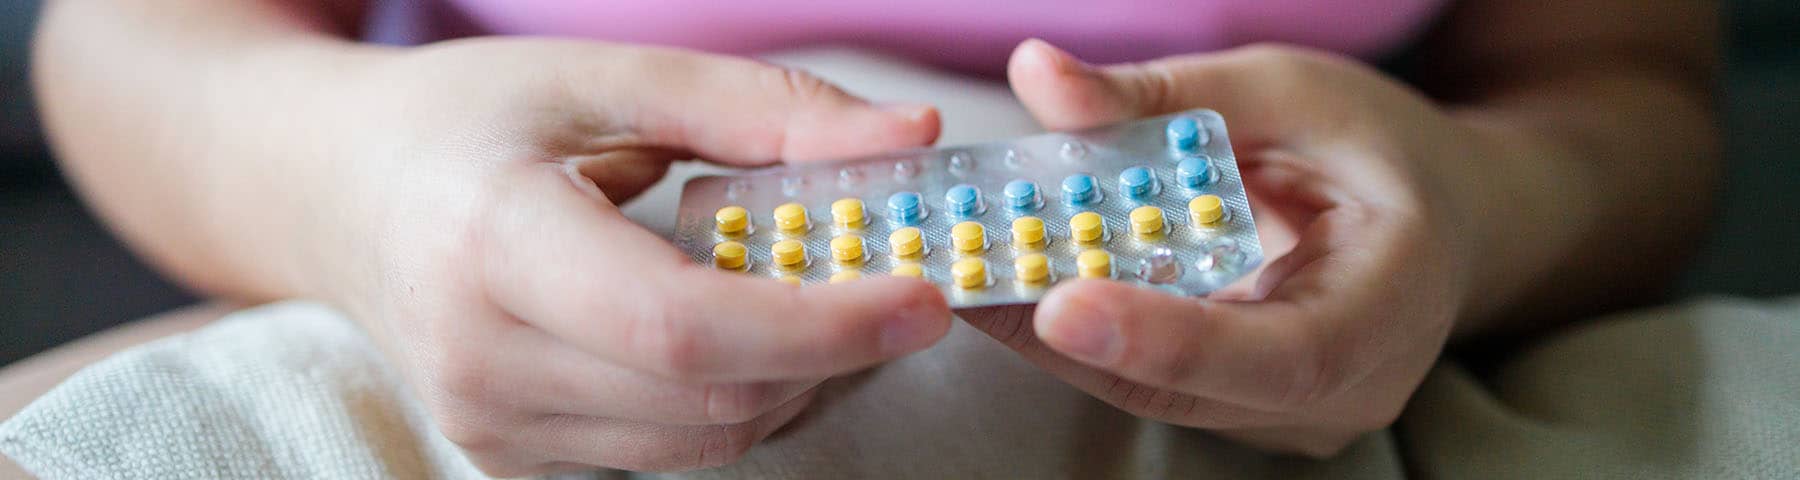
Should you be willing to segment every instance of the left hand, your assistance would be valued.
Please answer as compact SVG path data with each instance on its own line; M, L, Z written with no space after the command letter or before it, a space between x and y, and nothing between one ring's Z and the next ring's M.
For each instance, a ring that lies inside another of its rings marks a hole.
M1226 117L1270 261L1255 277L1207 299L1179 297L1110 281L1080 280L1058 286L1035 308L1003 307L962 311L962 316L1042 368L1106 402L1143 418L1211 430L1261 448L1321 457L1332 455L1362 435L1391 425L1442 350L1463 301L1475 240L1458 221L1476 221L1464 183L1479 181L1473 166L1503 160L1501 151L1417 93L1352 60L1282 47L1255 47L1099 69L1035 39L1019 46L1008 68L1017 96L1049 130L1066 130L1201 107L1214 108Z

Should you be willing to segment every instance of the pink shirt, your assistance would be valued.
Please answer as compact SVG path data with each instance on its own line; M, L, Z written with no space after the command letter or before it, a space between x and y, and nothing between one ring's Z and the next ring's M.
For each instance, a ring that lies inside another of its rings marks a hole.
M637 43L671 45L725 53L743 54L810 45L835 44L873 48L952 68L983 72L1000 72L1011 49L1025 37L1043 38L1093 62L1139 61L1173 54L1213 50L1265 40L1305 45L1372 59L1393 51L1413 38L1437 12L1444 0L1126 0L1104 1L1062 0L627 0L605 1L559 0L379 0L372 39L394 43L413 43L469 34L525 34L567 36Z

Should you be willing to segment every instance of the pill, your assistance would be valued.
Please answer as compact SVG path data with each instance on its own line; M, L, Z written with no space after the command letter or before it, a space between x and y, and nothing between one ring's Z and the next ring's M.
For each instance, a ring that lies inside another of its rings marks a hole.
M1200 145L1207 143L1203 132L1196 121L1190 117L1183 116L1170 121L1165 130L1167 141L1170 147L1181 151L1191 151Z
M716 244L713 249L714 263L718 268L732 270L742 269L747 264L747 247L741 243L734 241L727 241Z
M1041 198L1035 183L1024 180L1014 180L1004 185L1003 194L1006 199L1007 207L1014 210L1023 211L1033 210L1041 206Z
M921 196L915 192L899 192L890 196L886 202L891 216L896 222L906 225L916 224L926 216Z
M1045 240L1045 224L1039 217L1026 216L1015 219L1012 223L1013 242L1016 248L1034 250L1042 247Z
M718 210L715 214L716 229L719 233L731 235L745 232L749 226L749 212L741 206L726 206Z
M806 260L805 245L798 240L786 239L774 243L771 247L771 255L775 264L781 267L791 269L805 266Z
M1129 215L1133 233L1140 236L1149 236L1157 234L1163 230L1165 222L1162 209L1154 206L1142 206L1131 211Z
M1157 192L1157 186L1154 171L1141 166L1133 166L1122 171L1119 176L1119 189L1124 195L1134 198L1144 198Z
M986 246L985 230L982 224L974 221L966 221L954 225L951 230L951 238L953 247L958 251L964 253L976 253L982 251Z
M809 228L807 211L805 207L798 203L788 203L776 207L774 211L774 217L776 228L789 233L804 231Z
M1084 174L1076 174L1065 178L1062 182L1061 186L1066 202L1072 205L1081 205L1097 203L1102 199L1096 180L1092 175Z
M946 209L953 214L961 216L972 216L983 212L984 206L981 200L979 189L971 185L959 184L948 189L945 194Z
M1031 253L1016 258L1014 264L1016 275L1021 282L1030 283L1042 283L1049 279L1049 258L1043 253Z
M891 273L896 276L904 276L918 278L923 278L923 269L921 265L916 263L901 263L893 267Z
M956 261L951 268L953 280L958 287L966 289L975 289L985 287L988 282L985 261L977 256Z
M1199 196L1191 200L1188 204L1190 219L1194 225L1213 225L1219 222L1224 216L1224 210L1221 198L1215 195L1208 194Z
M1110 278L1112 274L1111 255L1103 250L1088 250L1079 254L1077 258L1077 266L1079 275L1084 278Z
M859 279L863 276L857 271L853 270L845 270L834 274L828 279L829 283L842 283Z
M844 198L831 203L831 211L834 224L842 228L853 229L863 227L865 220L865 207L862 200L855 198Z
M903 227L892 232L889 236L889 247L892 254L902 258L908 258L920 256L924 253L924 246L922 232L918 227Z
M833 259L839 263L846 264L854 264L862 261L864 254L864 243L862 237L855 235L842 235L833 239L830 244Z
M1099 214L1092 212L1083 212L1072 217L1070 221L1071 239L1078 243L1094 243L1103 240L1105 236L1105 230L1102 218Z
M802 281L798 276L790 275L784 275L777 278L777 280L782 282L793 286L797 286L801 285Z
M1205 157L1197 156L1190 156L1180 161L1177 166L1177 176L1182 185L1189 188L1198 188L1212 182L1212 174L1210 168L1210 163Z

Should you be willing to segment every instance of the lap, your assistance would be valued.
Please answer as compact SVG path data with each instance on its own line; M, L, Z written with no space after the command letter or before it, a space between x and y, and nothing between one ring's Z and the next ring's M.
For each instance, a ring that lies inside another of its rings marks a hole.
M1073 462L1103 476L1202 476L1226 472L1237 478L1399 477L1405 468L1443 478L1565 477L1607 472L1634 478L1744 477L1743 465L1757 465L1767 473L1800 475L1792 446L1771 440L1800 430L1800 407L1789 400L1800 393L1800 374L1787 367L1800 362L1800 301L1764 302L1718 299L1594 320L1524 349L1482 378L1446 363L1426 381L1396 428L1403 443L1382 432L1336 460L1320 462L1270 457L1211 439L1202 432L1150 424L1120 414L1037 372L966 326L940 346L872 372L831 384L818 411L734 466L675 477L818 476L1004 477L1019 471L1066 477ZM226 471L247 465L293 469L240 471L275 478L361 458L352 470L480 478L421 416L406 393L353 323L312 306L276 306L242 313L175 341L137 348L79 375L58 389L60 412L32 407L49 438L34 449L115 452L169 459L238 459L223 465L162 465L172 471ZM171 451L169 438L131 434L137 430L189 434L198 429L247 441L173 446L228 449L274 441L243 452ZM244 462L246 456L329 450L330 456ZM111 417L90 415L95 405L117 405L125 409L100 409ZM0 479L18 473L2 462ZM154 392L149 395L116 395L117 391ZM81 442L115 442L99 449ZM119 387L131 382L160 388ZM109 454L89 461L115 462ZM123 429L116 422L141 422Z

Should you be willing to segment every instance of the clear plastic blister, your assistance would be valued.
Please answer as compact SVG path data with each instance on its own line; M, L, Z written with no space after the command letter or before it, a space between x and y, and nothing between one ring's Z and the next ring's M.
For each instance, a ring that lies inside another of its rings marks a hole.
M1065 133L1049 133L983 144L897 152L843 162L777 167L736 174L695 177L684 184L673 242L697 261L727 270L805 285L893 274L921 276L942 289L953 308L1033 303L1055 284L1079 277L1102 277L1185 295L1203 295L1230 284L1259 265L1264 256L1222 117L1208 109Z

